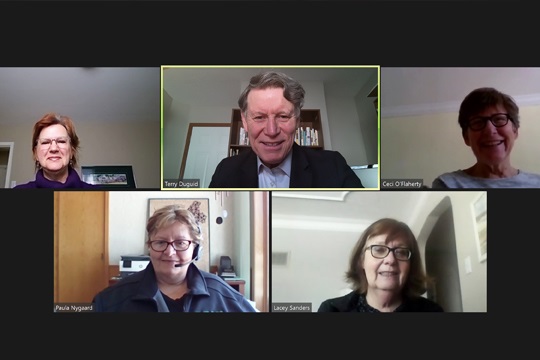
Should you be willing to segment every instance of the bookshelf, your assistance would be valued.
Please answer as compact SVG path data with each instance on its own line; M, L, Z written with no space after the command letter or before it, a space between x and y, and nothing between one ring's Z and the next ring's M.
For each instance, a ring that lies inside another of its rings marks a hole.
M308 128L316 130L318 141L316 145L303 145L299 143L300 145L316 149L324 149L324 141L321 118L319 109L303 109L301 112L301 117L299 127L304 130ZM241 131L242 125L240 109L233 109L231 119L231 128L229 142L229 156L234 156L250 148L249 142L241 142ZM247 140L247 133L246 138Z

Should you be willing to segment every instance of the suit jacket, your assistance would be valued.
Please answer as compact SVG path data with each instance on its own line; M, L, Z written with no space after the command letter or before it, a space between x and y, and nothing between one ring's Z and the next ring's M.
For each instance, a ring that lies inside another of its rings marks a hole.
M361 181L347 163L344 157L338 151L319 150L301 147L294 142L291 167L290 188L363 188ZM209 188L258 188L257 155L250 149L241 154L223 159L218 165L209 184Z

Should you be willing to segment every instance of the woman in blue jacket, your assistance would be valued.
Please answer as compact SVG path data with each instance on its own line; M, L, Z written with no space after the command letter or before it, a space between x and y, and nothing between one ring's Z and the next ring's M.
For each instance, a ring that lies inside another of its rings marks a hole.
M194 262L200 259L202 235L198 223L192 213L174 204L157 210L149 219L146 226L148 237L147 244L151 260L146 269L125 278L114 285L105 289L96 295L93 301L95 311L102 312L252 312L256 311L245 297L218 276L198 269Z

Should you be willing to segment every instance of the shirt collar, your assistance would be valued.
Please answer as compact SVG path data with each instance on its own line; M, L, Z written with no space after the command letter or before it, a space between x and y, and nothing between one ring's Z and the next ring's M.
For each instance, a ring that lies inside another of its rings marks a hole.
M290 178L291 174L292 156L292 147L288 154L282 162L277 166L274 168L279 168ZM262 163L261 159L257 156L257 164L258 174L260 174L263 168L264 167L269 169L272 170Z

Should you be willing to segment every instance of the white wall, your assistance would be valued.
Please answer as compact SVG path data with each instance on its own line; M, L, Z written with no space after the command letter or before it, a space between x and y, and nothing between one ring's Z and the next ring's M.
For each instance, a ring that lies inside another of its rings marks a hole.
M420 68L413 68L381 67L381 114L388 117L424 114L436 112L444 112L457 111L461 102L467 94L477 87L493 87L512 96L516 100L520 99L521 106L539 105L540 91L540 67L533 68L511 67L498 68L494 67L462 67L442 68L438 67Z
M328 224L326 231L319 229L315 230L301 227L281 227L275 224L273 218L272 233L272 253L279 252L288 253L289 260L287 265L282 266L272 265L271 269L272 275L272 302L293 302L312 303L312 310L317 311L320 304L325 299L341 295L342 290L348 287L344 279L344 274L347 269L350 252L363 230L355 231L340 231L339 227Z
M355 98L356 108L358 114L362 137L365 149L365 162L360 164L379 164L379 116L373 102L376 100L372 97L368 98L367 95L369 95L373 88L379 84L379 73L374 72L374 73L362 88ZM364 159L354 159L361 162ZM351 163L349 165L355 165L357 164Z

